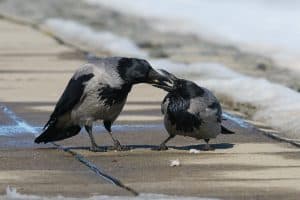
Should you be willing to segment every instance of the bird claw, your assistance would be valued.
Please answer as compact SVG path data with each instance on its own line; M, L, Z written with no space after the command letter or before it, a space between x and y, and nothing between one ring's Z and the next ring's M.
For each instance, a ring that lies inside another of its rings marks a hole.
M114 141L114 146L108 149L110 150L123 151L127 151L132 149L130 147L121 145L119 141L117 140Z
M109 150L122 151L127 151L131 150L131 148L127 146L123 146L122 145L118 146L114 146L109 148Z
M90 151L95 152L107 152L107 149L104 147L95 146L91 146L90 149Z
M153 147L152 150L159 151L164 151L168 150L168 147L165 145L161 145L159 146Z
M201 149L204 151L214 151L215 149L215 148L208 144L207 144Z

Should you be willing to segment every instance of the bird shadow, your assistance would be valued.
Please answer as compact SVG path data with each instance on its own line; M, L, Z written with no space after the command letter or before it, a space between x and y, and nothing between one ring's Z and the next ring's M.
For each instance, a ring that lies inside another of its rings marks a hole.
M188 151L192 149L201 150L205 149L205 144L201 144L199 145L195 145L179 146L168 146L171 148L179 150L184 150ZM220 143L216 144L210 144L210 146L214 149L229 149L234 147L234 144L228 143Z
M174 149L179 150L188 151L192 149L201 150L205 149L205 144L201 144L199 145L193 145L179 146L175 146L171 145L167 147L169 147L169 149ZM141 149L147 149L152 150L158 147L158 145L126 145L127 148L128 146L130 150ZM229 149L234 147L234 144L228 143L220 143L216 144L211 144L210 146L214 149ZM76 147L66 147L66 149L73 150L90 150L90 147L84 146L78 146ZM112 148L112 146L101 146L109 150L113 149Z

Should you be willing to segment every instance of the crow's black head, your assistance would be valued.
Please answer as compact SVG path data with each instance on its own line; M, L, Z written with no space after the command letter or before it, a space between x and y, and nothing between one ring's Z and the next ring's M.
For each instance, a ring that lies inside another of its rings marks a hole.
M197 96L201 96L205 93L204 89L199 86L195 83L191 81L183 79L178 78L172 74L164 70L160 70L160 72L166 76L169 80L171 80L173 87L168 87L158 86L161 88L169 92L175 93L183 97L188 98L192 98Z
M179 94L181 96L187 98L192 98L200 96L203 96L204 92L205 93L204 89L199 86L195 83L191 81L183 79L178 79L174 81L173 86L173 92L175 92Z
M165 76L161 74L154 70L151 66L146 60L134 58L121 58L118 63L118 67L117 68L119 73L121 77L126 83L130 84L147 83L156 86L171 87L167 84L172 82Z

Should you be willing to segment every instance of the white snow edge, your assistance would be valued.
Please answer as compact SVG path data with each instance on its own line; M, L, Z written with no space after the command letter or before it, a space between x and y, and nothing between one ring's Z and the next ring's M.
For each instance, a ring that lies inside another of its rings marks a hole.
M58 19L55 18L46 20L42 27L49 32L53 33L61 39L77 46L80 46L87 49L94 51L94 52L106 50L112 53L112 51L115 55L124 56L128 56L147 57L147 53L143 51L129 39L124 37L118 36L110 32L106 31L94 31L89 27L81 24L75 21L70 20Z

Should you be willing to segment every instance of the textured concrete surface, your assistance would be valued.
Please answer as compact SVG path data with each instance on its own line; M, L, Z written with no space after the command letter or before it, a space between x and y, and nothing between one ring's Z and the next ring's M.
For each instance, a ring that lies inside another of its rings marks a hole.
M189 153L189 149L201 149L202 141L196 141L190 138L177 137L170 143L171 149L165 152L150 151L151 146L158 144L166 137L166 133L162 126L159 104L165 93L150 86L141 85L134 88L130 95L124 111L113 127L114 133L123 144L129 145L134 149L126 152L119 152L93 153L86 149L90 144L86 133L82 133L77 136L58 143L65 146L74 147L74 151L83 155L107 173L116 177L139 192L156 193L209 197L219 197L225 199L298 199L300 192L300 149L285 143L280 143L265 136L251 126L245 128L237 126L233 126L237 133L229 136L221 136L212 142L216 150L212 152L200 152L196 154ZM72 73L79 65L85 62L82 54L74 50L58 44L52 39L30 28L0 20L0 98L1 104L5 105L32 126L43 126ZM108 183L96 176L87 168L76 160L69 154L55 148L51 144L45 145L37 145L33 144L34 135L25 133L0 137L0 192L4 193L7 186L15 187L23 193L48 195L87 196L94 194L129 195L129 193ZM99 144L107 146L112 144L110 138L101 128L96 128L96 139ZM4 126L14 124L2 108L0 112L1 132ZM170 161L179 159L180 166L170 168Z

